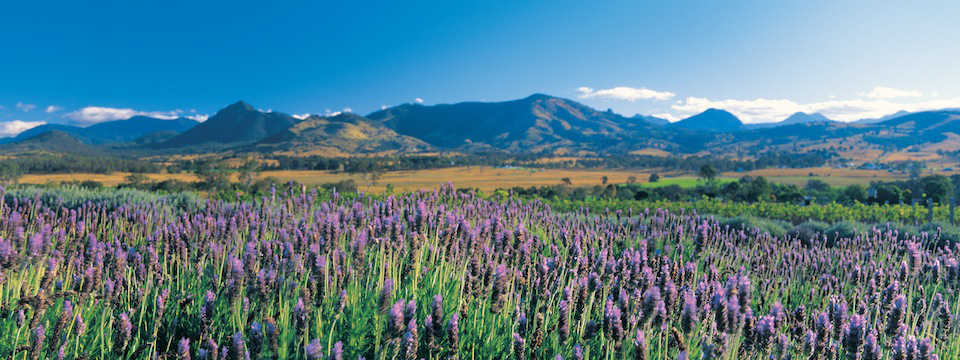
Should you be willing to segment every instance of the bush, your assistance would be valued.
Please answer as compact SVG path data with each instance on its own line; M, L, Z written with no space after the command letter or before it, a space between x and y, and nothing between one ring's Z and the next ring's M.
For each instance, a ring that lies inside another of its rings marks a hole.
M778 237L782 237L786 235L789 224L783 221L753 217L748 217L744 216L725 219L720 221L721 225L730 226L731 229L740 230L747 232L757 229L762 233L768 233L772 236Z
M845 221L841 221L830 226L826 229L825 234L830 242L830 245L839 238L849 238L851 239L858 233L862 234L870 231L870 227L864 224L855 222Z
M339 193L356 193L358 189L356 182L352 179L348 179L333 183L327 183L320 186L327 190L335 190Z
M806 246L808 246L814 242L816 242L820 235L825 233L828 227L826 223L815 221L807 221L794 227L790 230L788 235L801 241Z

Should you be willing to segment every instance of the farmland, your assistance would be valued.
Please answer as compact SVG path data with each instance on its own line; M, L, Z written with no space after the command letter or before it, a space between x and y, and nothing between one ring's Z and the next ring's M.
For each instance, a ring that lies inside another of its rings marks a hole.
M650 174L657 171L648 169L640 170L551 169L476 166L384 172L377 180L372 180L369 175L317 170L271 170L258 172L259 179L273 178L283 182L292 181L309 185L315 185L353 179L363 191L381 193L389 183L398 191L411 191L434 188L452 181L458 186L490 191L502 188L554 185L561 183L563 178L569 178L573 186L589 186L602 184L602 177L607 176L609 183L624 183L632 176L640 183L647 183ZM795 169L767 169L744 172L725 172L717 179L722 183L746 176L763 176L774 182L803 186L810 180L821 180L833 186L844 186L852 184L865 185L875 181L904 180L907 176L894 174L885 171L824 168L799 168ZM25 184L37 184L71 182L90 180L99 182L107 186L115 186L124 182L129 173L117 172L110 174L73 173L55 174L26 174L19 181ZM696 175L673 172L660 172L661 180L648 185L654 187L677 185L684 187L694 187L700 182ZM188 182L200 181L199 177L189 173L155 173L145 175L150 181L176 180Z
M563 178L569 178L572 184L577 186L601 184L603 176L607 176L610 183L625 183L630 176L634 176L640 181L646 181L650 171L608 170L531 169L527 168L501 168L482 166L475 167L456 167L436 169L385 172L375 183L366 175L313 170L287 170L263 171L258 174L258 179L274 178L282 182L293 181L309 185L328 183L349 179L354 179L363 191L383 192L387 184L392 184L398 191L410 191L436 188L451 181L456 182L458 186L476 188L486 191L517 186L523 187L560 184ZM19 182L26 184L40 184L90 180L97 181L107 186L114 186L124 182L129 173L118 172L110 174L29 174L22 177ZM196 175L184 173L180 174L163 174L146 174L150 180L157 181L172 179L191 182L200 180ZM684 177L682 182L687 183L696 182L694 177Z

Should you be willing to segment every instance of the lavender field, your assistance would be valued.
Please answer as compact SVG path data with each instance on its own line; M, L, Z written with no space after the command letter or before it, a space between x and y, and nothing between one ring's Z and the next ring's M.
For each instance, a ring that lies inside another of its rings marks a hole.
M849 238L818 237L814 241L774 237L758 231L733 230L693 211L672 213L652 208L604 213L559 213L540 202L492 201L446 186L434 192L411 193L388 198L315 194L295 186L254 202L180 201L175 204L160 198L129 199L125 202L72 202L8 195L0 213L0 359L22 359L774 359L923 360L960 358L958 329L959 247L932 233L917 237L881 227Z

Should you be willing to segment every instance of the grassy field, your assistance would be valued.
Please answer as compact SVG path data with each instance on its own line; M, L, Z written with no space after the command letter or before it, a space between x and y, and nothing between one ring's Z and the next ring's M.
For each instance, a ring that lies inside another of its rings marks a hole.
M260 172L259 178L273 177L281 181L294 181L309 185L315 185L353 179L363 191L382 192L389 183L398 191L433 189L452 181L457 187L470 187L488 191L500 188L540 186L560 184L563 178L569 178L573 186L586 186L601 185L603 176L608 176L608 183L624 183L633 175L639 183L646 183L652 170L589 170L567 169L501 168L482 166L387 172L379 179L374 181L364 174L352 174L310 170L285 170ZM744 176L763 176L774 182L802 186L812 179L822 180L833 186L844 186L852 184L868 184L873 181L892 181L905 179L905 175L879 170L840 169L826 167L791 169L765 169L743 172L724 172L717 180L723 182L732 181ZM27 174L20 179L20 183L37 184L92 180L108 186L114 186L124 182L129 173L118 172L111 174ZM700 180L694 175L674 173L661 173L661 180L647 185L655 187L678 185L682 187L692 187L698 185ZM148 178L153 181L172 179L183 181L200 181L194 174L183 173L179 174L147 174Z
M525 187L560 184L562 178L569 178L574 186L598 185L602 183L602 177L607 175L609 183L625 183L630 176L635 176L639 182L645 182L649 176L650 172L621 170L578 170L556 169L500 168L482 167L460 167L411 171L398 171L385 173L375 182L362 174L333 173L328 171L294 170L268 171L260 173L259 178L273 177L281 181L294 181L308 185L312 185L336 182L352 178L363 191L383 191L387 184L392 184L397 191L428 189L436 189L439 185L451 182L460 187L472 187L486 191L517 186ZM109 174L60 174L26 175L19 180L23 184L40 184L90 180L97 181L108 187L123 183L128 173L118 173ZM173 178L182 181L199 181L197 177L191 174L148 174L149 178L155 182ZM676 180L683 183L695 182L694 178L682 177ZM661 185L669 185L669 179L661 179Z
M772 168L743 172L728 172L721 174L725 177L736 178L744 176L762 176L773 182L803 186L810 180L814 179L821 180L833 186L845 186L853 184L866 185L874 181L893 181L906 179L905 175L890 173L884 170L870 170L824 167L784 169Z

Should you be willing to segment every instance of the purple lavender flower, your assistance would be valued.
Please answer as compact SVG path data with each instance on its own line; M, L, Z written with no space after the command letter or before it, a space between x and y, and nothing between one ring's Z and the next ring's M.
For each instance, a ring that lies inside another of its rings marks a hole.
M46 338L45 329L41 326L37 326L31 330L32 336L31 351L34 359L40 359L43 350L44 344Z
M407 326L407 331L404 336L404 343L406 354L406 359L417 359L418 345L419 340L418 337L418 330L417 323L415 318L411 318Z
M312 360L319 360L323 359L323 349L320 338L315 338L306 345L305 350L306 355L307 359Z
M862 351L865 333L865 327L863 315L853 315L850 319L848 324L845 324L842 335L842 345L848 359L857 359Z
M644 334L642 330L638 329L637 328L635 336L633 340L634 350L634 354L633 358L642 360L647 359L647 342Z
M516 359L525 359L525 348L526 340L517 333L513 333L513 352Z
M343 354L344 350L343 348L343 344L341 341L337 341L333 346L332 352L330 358L330 360L343 360Z
M683 297L684 301L683 307L681 313L681 328L686 333L692 332L694 327L698 321L698 313L696 300L692 293L686 292Z
M243 337L241 333L237 331L231 338L231 346L229 352L231 360L249 360L249 354L247 351Z
M504 264L500 264L496 269L494 276L493 295L492 293L493 303L490 311L496 314L503 308L507 295L507 288L510 281L509 274Z
M569 320L569 310L570 304L565 300L561 300L559 305L560 311L559 310L558 329L558 333L560 341L563 342L568 338L570 333Z
M384 280L384 283L380 293L379 302L378 300L380 311L381 313L385 313L389 310L390 304L391 299L393 295L393 290L394 284L392 279L388 278Z
M442 331L442 320L444 316L443 314L442 297L440 294L436 294L433 299L432 306L432 313L431 311L432 318L436 320L433 325L433 333L439 335Z
M156 300L156 310L158 314L162 315L165 311L167 304L167 299L169 295L169 289L165 289L161 290L159 294L157 295Z
M178 360L191 360L190 353L191 353L190 348L190 340L187 338L181 338L178 344Z
M126 349L129 343L132 338L133 325L131 322L129 317L126 312L119 314L119 324L117 329L118 331L118 341L121 345L121 349Z
M452 349L458 349L459 336L458 315L457 313L454 313L449 320L447 327L448 340Z
M389 314L389 319L392 331L394 335L398 337L404 334L405 326L404 301L401 299L396 302L393 306Z
M250 342L249 349L255 359L260 353L263 347L264 335L261 324L255 320L251 325L249 334Z

